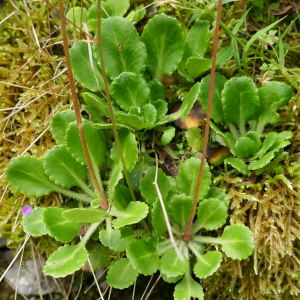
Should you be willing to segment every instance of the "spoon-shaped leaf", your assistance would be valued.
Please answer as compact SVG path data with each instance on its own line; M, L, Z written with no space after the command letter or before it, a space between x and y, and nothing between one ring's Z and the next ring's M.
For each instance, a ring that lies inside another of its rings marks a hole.
M163 273L168 277L173 277L185 274L189 269L189 263L185 256L183 261L182 262L174 249L170 249L172 250L169 250L162 256L161 261L161 265L160 269L162 273Z
M183 54L185 45L183 32L179 23L176 19L169 17L164 14L158 14L149 21L145 27L142 36L142 41L146 44L148 58L147 61L147 67L153 75L155 79L160 80L163 75L171 75L177 68Z
M164 85L159 81L155 79L149 82L148 81L148 85L150 89L151 93L151 103L153 104L154 101L159 100L163 100L166 98L166 94Z
M200 55L194 55L187 59L186 65L186 69L190 77L194 79L199 77L211 68L212 63L212 59L206 58Z
M157 101L153 101L152 104L156 109L157 113L157 120L159 120L163 117L165 116L168 111L168 103L166 101L162 100L155 100Z
M263 156L260 160L256 161L250 163L248 167L249 170L255 170L260 169L267 165L273 159L275 155L274 151L271 151L269 152Z
M98 223L102 222L104 218L108 216L108 215L105 211L96 209L86 208L75 208L73 209L67 210L62 213L63 218L64 218L71 221L82 223Z
M153 228L157 231L158 234L163 234L167 231L167 227L163 211L161 205L160 200L158 199L154 202L152 210L152 224Z
M136 239L137 234L133 231L131 227L127 226L129 227L126 227L120 228L121 236L117 243L113 246L112 246L109 248L117 252L121 252L126 250L128 245Z
M129 20L127 20L121 17L112 17L104 20L102 27L101 33L102 47L106 71L109 77L114 78L118 77L122 72L130 72L140 74L144 72L146 65L146 50L136 29ZM97 45L94 45L94 53L99 65L100 62Z
M162 145L164 145L164 146L170 143L173 138L175 135L175 128L172 126L168 126L163 129L163 134L161 140Z
M73 246L67 244L62 247L59 247L57 251L52 254L47 261L43 271L45 275L52 276L56 278L60 277L64 277L70 274L72 274L83 266L88 258L88 252L84 248L82 244L80 244Z
M149 243L144 240L134 240L127 248L127 256L136 270L144 275L151 275L157 271L159 267L160 264L159 255L156 249Z
M222 259L222 254L218 251L210 251L205 254L200 256L200 259L198 256L198 261L195 265L194 268L194 272L197 277L201 279L206 278L216 272L220 266Z
M120 230L117 229L115 230L110 227L110 228L108 227L107 229L103 230L100 231L99 237L101 242L104 246L109 247L113 246L120 240L121 234Z
M119 210L124 210L132 200L132 196L131 196L129 188L124 185L121 184L116 188L114 196L114 206Z
M157 112L156 108L153 104L147 103L142 108L143 114L144 112L144 117L145 121L148 125L148 127L153 127L157 119ZM160 101L162 101L161 99ZM157 102L156 100L155 102Z
M35 207L37 208L33 209L31 213L23 218L23 223L22 221L24 231L28 234L34 237L41 236L46 234L49 232L45 229L45 225L42 221L42 213L44 209L40 207Z
M235 158L231 157L230 158L226 158L224 161L229 164L233 166L232 167L236 169L240 172L245 175L248 175L249 173L249 171L247 165L240 159Z
M109 16L124 16L128 9L129 9L130 5L130 1L128 0L121 0L123 1L117 0L107 0L106 3L110 6L112 10L112 14Z

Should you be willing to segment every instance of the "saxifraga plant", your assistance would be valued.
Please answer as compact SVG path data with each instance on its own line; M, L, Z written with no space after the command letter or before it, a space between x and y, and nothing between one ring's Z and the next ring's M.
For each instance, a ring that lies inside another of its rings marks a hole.
M244 259L253 252L253 234L246 226L236 224L226 227L222 236L218 237L206 232L218 229L226 222L228 201L222 190L216 188L210 189L211 175L208 166L205 162L202 183L197 202L199 202L197 220L193 222L189 238L182 240L190 219L200 166L200 160L196 158L188 158L183 164L176 179L165 175L157 166L148 168L141 180L139 190L140 201L133 201L130 188L118 183L123 178L122 171L131 171L138 160L138 150L136 138L127 128L118 131L119 145L104 140L107 130L99 131L99 127L104 127L78 117L75 106L75 113L69 110L57 113L51 121L51 131L58 145L48 151L43 160L30 156L21 156L12 160L5 171L7 182L25 194L41 196L56 191L83 202L80 206L72 209L51 207L43 208L37 207L32 212L24 210L24 219L23 224L25 232L33 236L41 236L47 234L63 243L70 243L78 233L83 223L89 226L81 242L76 245L65 244L50 256L44 269L44 273L56 277L63 277L74 272L84 266L89 256L87 244L95 231L99 229L99 239L103 246L109 248L115 256L115 261L110 265L106 280L112 287L123 289L133 284L140 273L150 275L159 270L166 282L176 282L181 280L176 286L174 295L175 299L187 299L191 297L203 298L202 286L191 277L191 269L199 279L205 278L215 272L220 265L221 255L219 251L206 251L205 243L219 245L226 254L235 259ZM156 107L154 102L159 101L165 107L164 100L157 98L151 103L150 95L155 95L156 89L162 92L161 85L158 80L162 75L174 72L182 57L185 44L180 26L176 20L159 14L149 22L142 36L142 41L132 25L120 17L109 18L103 22L102 40L104 58L108 63L105 71L111 79L112 96L124 111L121 115L129 117L129 123L137 124L132 120L138 120L138 124L147 124L134 130L151 128L164 124L188 113L198 96L200 89L198 82L192 87L183 104L179 114L165 116L161 114L162 123L149 122L150 117L157 116L161 106ZM172 49L172 40L167 44L157 30L161 27L174 31L173 43L181 42L181 48ZM89 81L94 80L99 87L100 74L95 80L98 59L96 51L94 57L88 56L94 63L90 64L85 74L90 74ZM145 71L146 57L148 70L156 80L147 87L147 82L139 75ZM128 36L120 36L121 42L111 40L111 29L115 35L127 28ZM140 94L132 96L130 89L140 85L147 91L138 90ZM108 189L105 193L102 183L102 177L109 180ZM105 102L91 96L103 108L109 109ZM128 127L122 118L120 127ZM160 51L154 51L153 44L158 45ZM135 39L140 47L132 48ZM140 222L145 229L140 229L136 224ZM81 145L83 131L85 146ZM127 257L117 260L125 252ZM150 212L147 222L142 221ZM121 160L121 153L125 162L125 167ZM69 189L77 187L77 193ZM125 101L121 92L124 87ZM111 47L105 49L106 41ZM131 106L135 106L136 110L131 112ZM144 53L135 53L136 48ZM157 38L157 44L153 43L153 38ZM109 146L110 156L106 155ZM155 87L151 94L151 86ZM85 44L85 50L90 51ZM104 85L106 80L102 76Z

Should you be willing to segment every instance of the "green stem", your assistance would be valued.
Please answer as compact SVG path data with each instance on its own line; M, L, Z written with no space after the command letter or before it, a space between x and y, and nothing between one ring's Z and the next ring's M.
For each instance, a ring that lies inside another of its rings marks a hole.
M199 252L195 247L193 242L190 241L188 244L188 246L198 259L202 260L201 254Z
M161 241L159 242L159 246L160 248L170 244L171 243L170 239L165 239L167 240Z
M93 198L95 198L94 192L82 181L80 181L78 180L79 185L87 194Z
M178 230L172 226L171 225L171 229L173 233L180 237L182 236L182 233Z
M167 251L171 249L173 249L173 245L171 244L168 245L158 250L158 254L161 255Z
M234 124L230 122L230 124L228 121L228 125L231 132L235 140L237 140L239 137L239 135ZM233 146L234 148L234 145Z
M123 170L130 193L134 202L136 200L132 186L130 181L125 162L121 147L121 146L118 134L115 120L111 101L109 88L107 79L105 71L105 67L102 49L101 30L101 0L98 0L97 10L98 18L98 51L100 59L101 67L102 74L105 87L105 89L109 113L116 142L120 158L123 168Z
M197 220L195 225L195 227L191 232L191 236L195 235L202 227L203 229L202 224L199 224Z
M86 233L82 239L79 244L84 245L85 245L94 232L97 228L101 222L97 223L92 223L89 227Z
M56 191L57 191L68 196L72 198L75 198L82 201L86 202L91 203L93 199L90 198L90 197L79 194L63 188L61 187L55 186Z
M194 236L192 239L192 241L204 243L205 243L222 244L222 240L221 242L219 238L208 237L202 236Z

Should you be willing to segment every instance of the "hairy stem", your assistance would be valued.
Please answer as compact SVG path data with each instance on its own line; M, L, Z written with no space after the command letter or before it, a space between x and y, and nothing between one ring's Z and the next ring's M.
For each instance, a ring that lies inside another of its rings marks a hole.
M89 227L87 231L82 239L80 243L81 245L85 245L94 232L101 223L101 222L97 223L92 223Z
M215 29L213 52L211 72L210 86L209 91L209 96L207 113L207 117L205 129L205 134L201 162L199 173L196 190L193 204L191 213L185 234L183 236L183 240L189 241L191 234L191 230L192 224L196 210L198 200L199 190L200 190L203 171L205 160L208 143L209 135L210 123L212 103L215 74L216 64L216 58L218 46L219 36L219 30L221 17L222 5L222 0L218 0L218 11Z
M133 200L136 201L136 200L132 186L130 181L125 162L121 147L115 120L113 112L113 110L108 83L105 71L105 67L102 49L101 30L101 0L98 0L97 6L98 22L98 51L100 59L101 67L102 74L105 87L105 89L107 101L110 117L115 138L118 150L122 165L125 178Z
M78 127L80 137L88 167L90 173L97 192L100 199L100 204L103 209L107 211L109 204L102 191L97 180L90 156L85 137L81 117L78 100L76 94L74 80L72 72L71 64L68 45L68 41L65 22L64 23L63 14L64 9L63 4L63 0L59 0L59 6L61 18L61 28L63 39L67 67L68 75L70 86L72 99Z

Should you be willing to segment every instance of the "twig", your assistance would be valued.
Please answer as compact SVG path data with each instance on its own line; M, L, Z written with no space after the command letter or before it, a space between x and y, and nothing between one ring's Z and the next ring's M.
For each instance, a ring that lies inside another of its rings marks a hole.
M34 249L33 243L31 238L30 240L30 244L32 252L33 259L34 263L34 267L35 267L36 274L38 285L40 297L41 300L43 300L43 296L42 293L40 280L38 271L36 261Z
M70 85L74 109L76 116L77 124L81 141L86 159L89 171L91 175L99 197L100 199L100 204L103 209L107 211L109 204L103 193L97 180L93 166L87 145L84 133L78 101L75 89L74 79L73 77L70 58L69 52L67 35L65 22L61 21L61 29L63 37L65 52L66 62L68 70L68 74ZM63 20L63 1L59 0L59 6L60 10L61 20Z
M192 224L196 210L198 199L199 192L201 184L202 177L208 143L210 125L211 111L213 95L213 91L215 75L216 63L216 58L218 46L219 36L219 32L221 16L222 8L222 0L218 0L218 10L216 23L215 27L215 31L213 51L211 74L208 105L207 112L207 117L205 131L204 143L203 148L200 168L195 195L191 213L187 228L183 237L183 240L188 241L191 236L191 230Z

